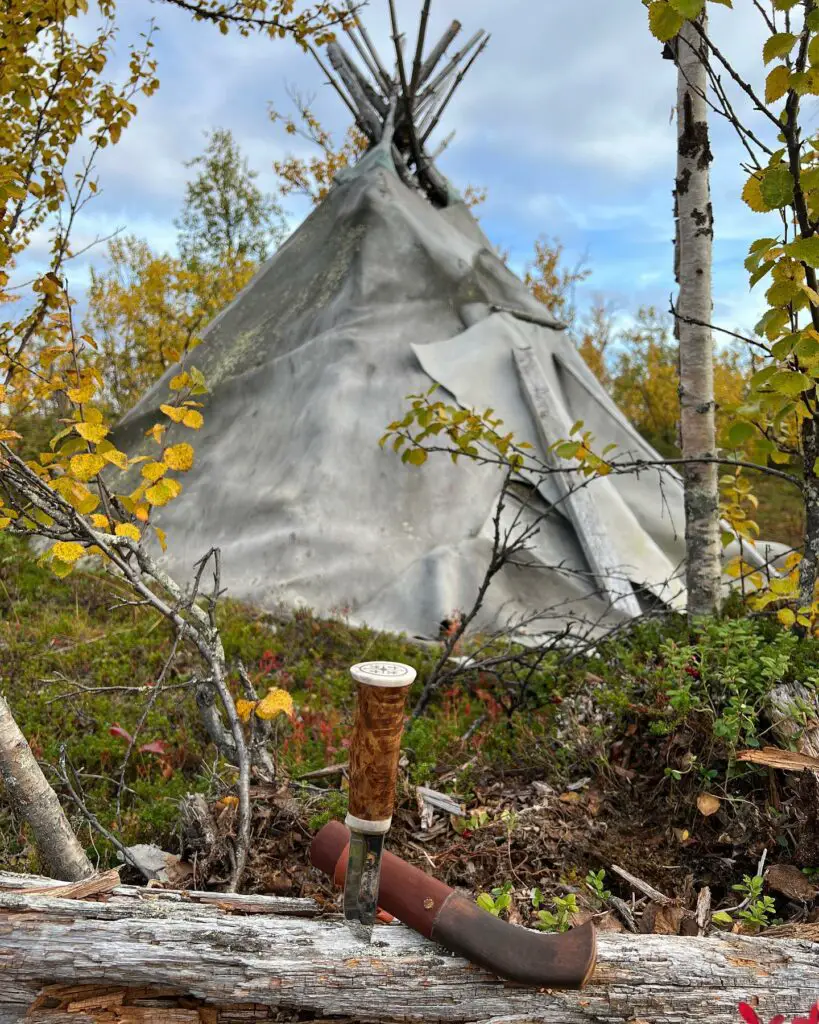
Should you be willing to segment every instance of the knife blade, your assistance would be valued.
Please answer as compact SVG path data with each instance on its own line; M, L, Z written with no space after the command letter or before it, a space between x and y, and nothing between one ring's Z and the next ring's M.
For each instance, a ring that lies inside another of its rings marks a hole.
M349 756L349 804L345 822L351 833L343 901L344 917L353 935L362 942L370 942L377 908L381 863L385 838L392 822L406 695L417 673L409 666L398 662L376 661L356 664L349 670L357 685L357 703Z

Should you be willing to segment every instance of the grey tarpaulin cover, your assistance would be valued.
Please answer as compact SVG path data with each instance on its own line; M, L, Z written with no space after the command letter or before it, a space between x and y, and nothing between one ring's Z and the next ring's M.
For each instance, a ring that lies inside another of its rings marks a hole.
M222 548L223 582L232 596L262 605L310 606L321 614L346 609L352 621L422 635L435 635L441 619L472 605L489 560L502 474L494 468L433 454L422 468L410 466L378 442L388 423L404 414L407 395L440 382L442 398L468 406L493 408L520 440L538 441L538 428L520 384L513 351L520 346L532 353L558 402L565 437L572 422L581 419L601 441L652 458L654 453L618 411L563 333L491 308L498 305L548 320L543 309L502 262L463 202L438 209L399 179L378 148L363 158L209 327L190 360L204 372L211 393L203 399L204 428L195 434L174 424L167 443L190 440L196 448L195 466L183 479L183 494L155 516L169 537L166 565L179 580L192 577L193 564L211 546ZM684 598L679 575L683 552L682 490L676 478L648 471L594 480L587 488L610 540L613 561L634 584L675 605ZM532 567L507 567L493 585L476 626L499 624L548 609L546 617L529 629L554 628L575 613L591 619L605 613L608 601L590 579L592 569L570 510L561 504L543 523L528 556ZM174 367L149 391L121 423L120 439L132 455L157 449L143 432L159 419ZM518 493L533 515L560 497L550 481L537 495L522 482ZM513 498L506 515L519 512Z
M191 579L195 562L213 546L222 549L222 582L232 596L269 607L307 605L320 614L344 612L351 621L422 636L436 636L441 620L472 608L492 557L495 522L539 525L528 548L494 578L473 628L509 627L534 636L580 624L584 630L638 616L647 602L683 608L683 500L679 477L656 468L592 479L578 489L577 473L518 479L498 515L503 470L434 453L422 468L408 465L378 442L388 424L405 414L408 395L440 385L439 397L482 411L490 407L519 441L529 441L554 469L560 465L549 449L580 419L602 445L616 444L620 457L659 458L619 412L566 336L499 257L466 206L423 148L459 81L489 40L481 31L451 58L443 55L462 27L455 21L421 61L429 3L425 3L413 67L406 67L397 24L392 26L398 73L390 78L359 21L349 35L364 63L358 66L339 41L329 42L327 74L370 142L368 153L338 176L331 192L234 301L208 327L191 360L207 377L203 429L190 439L184 427L171 426L165 441L194 440L197 457L180 496L154 517L168 533L167 566L178 580ZM133 408L120 425L117 441L133 455L157 452L145 433L161 416L175 366Z

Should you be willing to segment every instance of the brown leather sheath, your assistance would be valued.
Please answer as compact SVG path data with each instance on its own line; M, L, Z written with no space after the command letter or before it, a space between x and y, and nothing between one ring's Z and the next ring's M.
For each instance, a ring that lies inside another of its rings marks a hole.
M596 953L595 929L592 921L562 934L545 934L512 925L488 913L448 886L385 850L382 859L378 904L381 908L421 934L501 977L528 986L573 989L582 988L593 971ZM342 823L334 821L324 826L315 837L311 846L311 862L341 888L345 879L350 832Z

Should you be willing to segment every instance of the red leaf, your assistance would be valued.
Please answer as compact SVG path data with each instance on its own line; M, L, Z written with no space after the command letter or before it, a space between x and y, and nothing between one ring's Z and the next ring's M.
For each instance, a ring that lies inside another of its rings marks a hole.
M739 1004L738 1009L743 1020L748 1024L762 1024L754 1010L745 1002Z
M117 723L114 723L109 729L109 733L113 736L124 739L127 743L133 743L133 738L129 733Z
M140 745L139 752L144 753L152 753L160 755L164 755L167 750L167 746L165 742L161 740L156 740L141 746Z

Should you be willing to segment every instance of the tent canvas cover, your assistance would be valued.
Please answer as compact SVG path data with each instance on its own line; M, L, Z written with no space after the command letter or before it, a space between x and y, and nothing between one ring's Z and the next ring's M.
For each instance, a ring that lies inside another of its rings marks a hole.
M436 398L481 410L491 407L518 441L530 441L541 456L580 419L601 443L650 461L659 457L620 413L566 336L498 255L462 199L437 172L419 141L419 109L429 122L486 40L481 34L440 68L448 37L423 58L423 19L415 63L388 77L359 21L350 33L365 62L360 70L338 42L329 47L335 74L325 69L372 141L370 151L338 177L330 193L204 332L203 341L188 358L207 378L203 428L195 433L171 424L165 443L193 442L196 460L177 499L154 512L154 521L169 534L165 565L178 580L191 579L194 564L211 546L222 549L222 582L231 596L266 608L308 606L321 615L343 613L353 622L424 637L436 637L441 620L472 607L491 558L503 471L434 452L422 467L408 465L378 439L408 408L407 396L440 385ZM567 497L566 477L520 478L508 495L500 521L540 522L527 551L495 577L473 627L490 630L517 624L521 633L542 634L575 622L608 624L639 614L647 599L683 607L684 516L681 481L667 470L645 469L639 473L595 478ZM167 372L122 420L117 439L131 456L156 452L145 431L157 422L180 364Z

